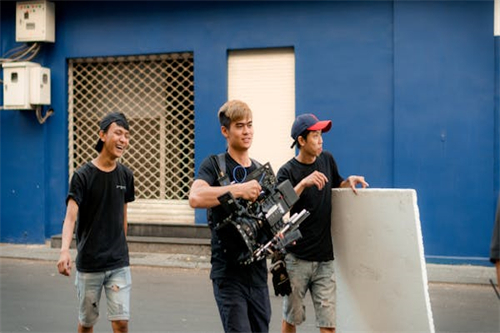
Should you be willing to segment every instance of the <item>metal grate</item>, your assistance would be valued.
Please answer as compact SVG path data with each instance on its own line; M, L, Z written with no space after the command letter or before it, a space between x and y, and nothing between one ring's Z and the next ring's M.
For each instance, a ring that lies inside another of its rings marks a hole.
M69 169L72 176L74 169L97 156L94 147L98 137L98 122L106 113L114 111L122 112L127 116L130 126L131 138L129 147L121 161L133 169L136 181L136 199L165 200L186 200L191 182L194 176L194 66L192 53L176 53L163 55L69 59Z

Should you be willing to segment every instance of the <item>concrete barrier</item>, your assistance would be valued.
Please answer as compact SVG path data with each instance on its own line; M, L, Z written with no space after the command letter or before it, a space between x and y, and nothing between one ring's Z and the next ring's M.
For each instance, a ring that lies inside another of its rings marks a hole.
M349 189L334 189L332 193L332 233L335 256L335 270L337 286L337 332L435 332L428 290L428 284L416 191L409 189L360 189L357 196Z

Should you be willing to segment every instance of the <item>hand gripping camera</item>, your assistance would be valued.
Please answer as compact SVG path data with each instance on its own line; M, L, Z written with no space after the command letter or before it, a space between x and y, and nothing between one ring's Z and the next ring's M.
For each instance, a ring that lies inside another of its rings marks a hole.
M299 198L295 192L289 180L276 185L276 178L269 162L254 171L247 177L247 181L255 179L260 183L262 190L258 198L254 203L241 199L235 199L229 191L218 198L227 215L223 221L215 225L215 231L222 231L233 236L228 241L237 243L232 248L238 251L237 260L244 265L260 260L277 251L284 251L285 246L300 238L301 234L297 227L309 214L307 209L295 214L285 221L284 217Z

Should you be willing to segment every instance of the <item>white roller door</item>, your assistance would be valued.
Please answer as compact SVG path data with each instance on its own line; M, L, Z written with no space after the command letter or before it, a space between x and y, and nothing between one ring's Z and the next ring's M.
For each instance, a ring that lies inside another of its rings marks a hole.
M289 149L292 142L290 135L291 126L295 117L295 60L293 48L282 48L278 49L250 50L233 51L229 52L228 61L228 99L239 99L247 103L253 111L254 135L253 143L249 155L263 163L270 162L275 172L289 159L294 156L294 149Z

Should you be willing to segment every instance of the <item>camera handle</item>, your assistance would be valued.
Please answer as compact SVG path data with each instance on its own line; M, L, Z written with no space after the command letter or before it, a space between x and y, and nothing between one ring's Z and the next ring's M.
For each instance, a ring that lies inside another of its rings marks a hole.
M285 223L285 226L267 243L255 251L253 257L257 260L264 259L266 255L271 254L276 251L281 251L285 246L298 239L302 237L302 236L299 230L296 230L300 223L304 221L310 214L307 210L303 209L300 213L296 213L290 217L289 221Z

